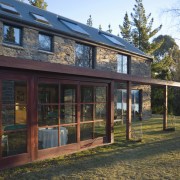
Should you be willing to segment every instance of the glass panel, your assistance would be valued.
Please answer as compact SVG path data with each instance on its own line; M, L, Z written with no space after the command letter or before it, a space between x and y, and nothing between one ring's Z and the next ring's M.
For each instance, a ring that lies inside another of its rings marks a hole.
M96 102L106 102L106 87L96 87Z
M53 147L57 147L58 145L58 128L39 128L38 133L38 149L44 149Z
M44 17L40 15L32 13L31 13L37 21L38 21L49 24L48 20Z
M21 30L18 28L12 26L6 25L4 25L4 29L3 34L4 32L3 37L4 37L3 41L7 43L15 44L20 45L21 43Z
M81 106L81 121L92 121L93 119L93 105L91 104L84 104L82 105Z
M134 120L139 119L139 107L140 106L139 102L140 104L139 97L140 99L139 94L139 90L132 90L131 95L132 93L132 113L134 119L136 119Z
M27 112L26 108L27 98L27 87L25 82L17 81L3 81L2 84L2 122L3 128L6 128L8 126L14 126L18 124L26 124L27 120Z
M60 118L61 124L77 123L75 122L77 122L76 117L77 106L72 104L67 104L69 105L61 105L60 112Z
M62 145L60 146L68 144L77 143L77 126L75 125L71 126L60 127L61 135L60 143Z
M127 74L127 56L123 56L123 73L126 74Z
M39 34L39 49L42 50L48 51L52 51L52 37L47 35L41 34Z
M92 47L80 44L76 44L75 47L75 51L76 55L75 60L75 64L76 66L85 67L92 67L92 57L93 59L92 54L93 54L92 51Z
M93 138L93 123L89 123L85 124L81 124L80 129L80 139L81 141L91 139Z
M95 105L95 120L106 120L106 115L107 117L106 112L106 105L107 104L99 103Z
M125 47L124 45L113 37L106 34L101 33L103 34L102 35L112 42L112 43Z
M18 131L16 132L6 133L2 135L2 141L1 145L2 149L2 157L10 156L18 154L25 153L27 152L27 131ZM15 132L15 129L14 130Z
M103 122L96 122L94 125L94 138L101 137L105 137L106 135L106 123L102 121Z
M81 87L81 102L93 102L94 101L93 94L93 87Z
M127 62L128 64L127 60L127 56L125 56L118 54L117 57L117 72L127 74L128 70L127 72Z
M61 103L76 103L76 85L61 85Z
M38 124L39 126L54 125L58 125L58 106L48 105L39 105L38 108Z
M19 14L19 12L17 12L17 11L13 6L6 4L0 3L0 7L1 5L2 10L16 14Z
M58 85L56 84L41 84L39 85L38 94L38 102L41 103L58 103L59 96L58 93Z
M66 26L72 30L77 32L80 33L84 34L89 35L87 32L78 25L74 23L63 20L61 20Z

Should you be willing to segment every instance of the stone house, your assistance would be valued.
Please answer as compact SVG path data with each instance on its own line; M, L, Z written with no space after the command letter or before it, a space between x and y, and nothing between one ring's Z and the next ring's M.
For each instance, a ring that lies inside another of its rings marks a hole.
M4 168L19 165L37 160L69 153L95 146L113 142L113 130L114 120L122 120L126 122L127 130L127 139L130 139L130 121L136 119L145 119L151 116L150 89L150 83L163 85L168 83L151 79L151 67L152 58L148 56L138 49L121 38L108 33L52 13L15 0L0 0L0 99L0 146L0 168Z

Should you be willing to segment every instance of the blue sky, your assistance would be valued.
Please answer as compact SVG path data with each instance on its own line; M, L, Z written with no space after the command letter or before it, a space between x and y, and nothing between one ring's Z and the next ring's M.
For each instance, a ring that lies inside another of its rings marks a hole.
M131 13L135 3L135 0L79 0L45 0L48 5L47 10L60 15L80 22L86 24L89 15L91 15L93 20L93 27L98 28L101 23L101 25L103 30L107 30L110 23L113 31L112 33L116 35L120 32L118 25L123 23L124 14L125 14L126 10L130 16L130 12ZM163 13L165 9L173 7L177 7L178 3L180 0L143 0L143 4L145 8L147 14L152 13L152 17L154 18L154 28L158 27L161 23L163 26L162 30L157 34L166 34L170 35L174 38L180 38L180 34L178 34L178 30L174 26L173 18L169 18L167 14ZM180 45L180 40L176 42ZM24 1L27 2L27 0Z

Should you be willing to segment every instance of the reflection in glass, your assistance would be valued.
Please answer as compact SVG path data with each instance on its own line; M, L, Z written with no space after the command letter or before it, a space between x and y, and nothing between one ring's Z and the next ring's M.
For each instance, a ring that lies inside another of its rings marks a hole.
M96 87L96 102L106 102L106 87Z
M39 49L41 50L48 51L52 51L52 37L48 35L40 34L39 35Z
M54 125L58 125L58 106L46 105L39 105L38 108L38 124L39 126Z
M93 138L93 123L89 123L85 124L81 124L80 129L80 139L81 141L91 139Z
M9 43L17 45L20 45L21 43L21 29L13 26L8 25L4 25L3 35L4 39L3 40L5 43Z
M106 126L105 122L101 121L103 122L98 122L94 123L94 138L100 137L104 137L106 134Z
M58 85L56 84L40 84L38 88L38 102L41 103L58 103Z
M93 87L81 87L81 102L93 102L94 101L93 94Z
M14 132L7 133L3 134L1 138L2 142L1 144L2 152L2 157L10 156L19 154L24 153L28 152L27 151L27 131L18 131L15 129L14 128Z
M61 85L61 103L76 103L76 86L74 85Z
M82 105L81 106L81 121L92 121L93 119L93 105L91 104L84 104Z
M106 104L102 103L99 103L95 105L95 120L106 120Z
M117 57L117 72L127 74L128 71L127 68L128 59L127 56L122 55L118 54Z
M69 105L61 105L60 110L60 118L61 124L63 124L76 123L77 119L76 121L76 105L72 104L67 104Z
M92 57L93 52L92 54L93 51L91 46L89 46L81 44L76 43L75 48L75 54L76 52L75 61L75 65L78 66L83 67L87 67L91 68L92 66L92 59L93 55Z

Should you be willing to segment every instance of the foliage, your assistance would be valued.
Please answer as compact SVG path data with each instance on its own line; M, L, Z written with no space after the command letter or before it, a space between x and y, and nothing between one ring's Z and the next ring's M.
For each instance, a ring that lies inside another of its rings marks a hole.
M14 27L10 26L9 27L7 30L7 33L5 37L5 41L11 42L15 43L15 36Z
M129 19L127 13L125 14L123 26L120 26L122 36L127 36L130 41L129 41L130 43L132 38L132 43L137 47L144 52L148 54L152 54L161 44L163 42L156 43L152 42L151 44L150 39L159 32L162 27L162 25L154 29L152 29L153 24L154 20L155 19L151 18L151 12L150 14L146 16L144 7L142 1L143 0L135 0L136 2L136 4L134 6L133 11L131 14L131 19L132 19L129 23Z
M93 26L93 23L91 15L90 15L87 21L87 25L91 27Z
M176 44L175 39L174 40L171 36L167 35L160 35L152 40L154 41L152 42L158 43L163 42L159 48L155 50L153 54L156 60L159 61L161 60L166 56L170 49L174 49L174 50L178 49L178 45Z
M48 5L47 4L44 0L28 0L30 4L39 8L42 9L46 10Z
M124 18L123 26L119 25L119 27L121 31L121 36L127 41L131 43L132 42L131 27L131 23L128 16L128 15L127 11Z
M107 32L109 33L112 33L111 25L109 23L108 28Z

